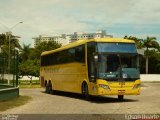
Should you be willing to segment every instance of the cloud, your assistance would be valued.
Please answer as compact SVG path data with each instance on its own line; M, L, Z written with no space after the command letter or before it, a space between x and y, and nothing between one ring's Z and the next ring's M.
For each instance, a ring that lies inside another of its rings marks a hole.
M139 0L136 2L137 3L133 5L131 10L130 10L129 14L124 17L120 22L123 23L123 22L127 23L140 24L159 24L160 22L159 23L160 19L160 6L159 8L160 1L158 0Z
M120 34L127 33L134 33L138 32L144 34L143 30L147 33L151 32L153 35L155 31L158 35L157 30L160 30L155 26L159 26L160 22L160 14L159 10L160 10L159 6L160 2L159 0L119 0L121 1L113 0L0 0L0 10L1 14L0 19L0 23L2 23L9 28L10 28L14 25L20 21L25 22L22 24L17 26L11 31L15 34L21 36L21 43L25 43L27 44L33 42L32 38L41 34L50 34L48 35L59 33L72 33L75 31L82 31L86 32L95 31L98 29L102 29L111 30L110 32L117 34L122 33ZM5 32L8 30L4 26L0 24L0 32ZM151 28L153 30L146 30L146 26L151 25L147 29Z

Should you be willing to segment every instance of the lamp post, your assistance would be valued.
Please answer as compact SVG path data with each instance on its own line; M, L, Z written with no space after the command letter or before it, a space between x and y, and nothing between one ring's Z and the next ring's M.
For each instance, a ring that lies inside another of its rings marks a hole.
M19 49L15 47L14 52L14 67L13 80L13 87L17 87L18 85L18 68L19 54Z
M24 22L21 22L23 21L19 22L14 25L10 28L3 24L2 24L6 29L7 27L8 32L6 32L6 34L8 37L9 44L8 47L8 51L9 49L8 54L8 73L9 77L8 75L9 81L8 79L8 84L10 84L10 74L9 76L10 72L10 64L11 58L10 60L11 54L10 56L11 52L10 54L11 50L11 39L12 35L11 37L12 33L11 31L14 29L12 28L14 28L18 25Z
M16 24L12 27L11 26L9 33L8 31L9 35L8 33L9 46L9 53L8 66L8 72L10 72L10 48L11 46L10 45L12 32L10 31L17 26L17 25L22 23L24 22L19 22Z

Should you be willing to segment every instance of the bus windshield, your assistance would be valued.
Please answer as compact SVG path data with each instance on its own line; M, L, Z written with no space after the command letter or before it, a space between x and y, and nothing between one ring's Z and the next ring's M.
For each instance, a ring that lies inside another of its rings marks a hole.
M136 47L134 43L97 43L97 47L98 57L99 58L98 62L98 66L97 70L98 78L102 79L111 80L125 79L126 80L134 80L138 78L139 78L139 70L138 65L139 67L138 57Z
M135 54L99 54L98 67L98 77L101 79L113 80L118 79L116 80L120 79L133 80L139 78L139 72L137 58L138 56Z

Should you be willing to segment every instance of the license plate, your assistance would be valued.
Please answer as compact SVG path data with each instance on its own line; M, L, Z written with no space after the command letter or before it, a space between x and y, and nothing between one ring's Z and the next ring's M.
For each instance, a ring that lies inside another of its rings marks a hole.
M118 94L120 95L124 95L125 94L125 90L118 90Z

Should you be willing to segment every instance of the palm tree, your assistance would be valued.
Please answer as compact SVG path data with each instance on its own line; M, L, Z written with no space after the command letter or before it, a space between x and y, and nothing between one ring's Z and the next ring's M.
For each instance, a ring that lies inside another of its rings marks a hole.
M145 57L146 55L146 74L148 74L148 68L149 58L148 60L149 56L149 48L159 49L159 45L158 42L157 42L155 37L147 37L147 38L143 40L143 45L145 49L146 47Z
M21 54L20 54L22 61L25 61L29 59L30 49L30 44L26 45L24 43L21 49Z
M4 34L0 34L0 46L4 45L5 43L5 35Z
M143 44L142 39L136 38L138 37L130 36L128 38L127 34L124 38L125 39L134 40L136 45L138 49L142 49L143 48Z
M149 59L148 59L150 55L149 54L149 48L151 48L156 49L160 51L160 47L158 43L159 42L157 42L155 37L148 37L145 39L144 40L136 38L137 37L129 36L130 37L126 36L123 38L126 39L134 40L138 49L146 48L145 54L146 58L146 74L148 74L148 67Z
M13 39L12 38L10 42L11 44L11 48L15 48L16 47L20 49L21 47L19 43L19 40L15 37L14 36L12 37Z
M8 36L4 34L0 34L0 45L1 49L3 49L4 52L5 50L7 55L8 54L9 46L9 41ZM10 41L10 47L12 51L15 47L16 47L20 49L21 47L19 43L19 41L15 36L11 35L12 40L11 38Z

